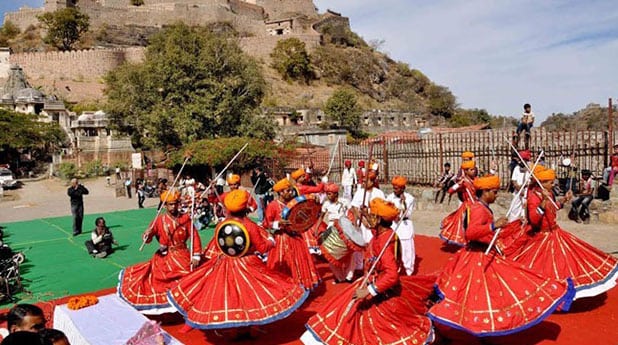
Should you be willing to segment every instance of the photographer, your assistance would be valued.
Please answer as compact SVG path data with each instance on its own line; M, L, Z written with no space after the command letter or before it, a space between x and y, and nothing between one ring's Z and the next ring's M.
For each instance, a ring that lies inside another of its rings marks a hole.
M113 235L107 226L103 217L98 217L95 221L96 228L92 231L91 236L91 240L85 241L85 245L90 255L94 257L100 258L104 258L113 252L112 244L117 244L117 242L113 239Z
M71 181L71 186L67 189L67 194L70 198L71 211L73 218L73 236L76 236L82 233L82 225L84 210L83 199L83 195L89 194L89 190L79 183L78 179L74 178Z

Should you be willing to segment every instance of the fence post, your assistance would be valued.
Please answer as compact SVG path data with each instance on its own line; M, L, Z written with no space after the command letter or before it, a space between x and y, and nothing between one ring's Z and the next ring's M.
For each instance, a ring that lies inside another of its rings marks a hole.
M389 166L388 159L387 144L387 140L384 140L383 143L383 159L384 163L385 179L385 183L389 183L390 180L389 175Z

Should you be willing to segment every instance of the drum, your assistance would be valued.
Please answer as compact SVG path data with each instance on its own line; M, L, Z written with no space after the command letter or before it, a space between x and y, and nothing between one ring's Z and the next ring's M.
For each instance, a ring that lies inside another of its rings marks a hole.
M340 267L349 264L348 257L355 251L362 251L365 244L362 235L347 218L342 217L338 220L334 221L333 226L329 227L321 236L321 242L320 249L324 256L332 265Z
M303 195L297 197L290 201L282 211L282 219L290 222L290 231L301 233L312 227L319 220L321 209L320 205L313 196Z
M339 227L345 238L347 244L352 250L357 251L361 251L365 247L366 243L363 237L361 230L357 228L351 220L345 217L341 217L335 225L335 227Z
M215 233L216 243L220 250L226 255L233 257L239 257L245 255L250 246L250 236L245 226L241 223L237 221L228 219L221 222L216 226Z

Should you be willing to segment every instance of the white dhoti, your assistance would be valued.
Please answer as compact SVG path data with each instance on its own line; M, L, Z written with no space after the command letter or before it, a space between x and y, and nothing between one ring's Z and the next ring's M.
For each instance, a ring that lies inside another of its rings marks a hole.
M521 195L516 195L514 194L511 202L510 209L511 210L509 214L508 215L508 222L512 222L518 219L522 219L525 218L524 197L520 194Z
M406 219L401 222L401 224L393 223L393 229L395 229L398 237L400 241L401 249L401 259L407 275L412 275L414 271L415 259L414 229L412 221L408 219Z

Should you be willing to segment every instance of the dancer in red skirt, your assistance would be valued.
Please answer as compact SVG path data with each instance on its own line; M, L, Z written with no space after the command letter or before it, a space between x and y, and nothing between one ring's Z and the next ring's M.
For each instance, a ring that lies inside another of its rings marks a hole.
M325 185L322 181L316 185L310 185L306 183L310 180L310 177L303 169L298 169L290 174L294 181L294 185L299 195L319 194L324 192ZM311 254L320 254L320 250L317 239L313 231L306 231L302 233L303 240L304 239ZM316 200L320 200L320 198L316 196Z
M169 190L161 193L161 200L165 205L167 212L158 216L143 235L144 241L149 244L155 236L159 242L159 248L150 261L128 267L120 272L119 284L117 290L119 296L135 308L145 314L157 314L176 311L169 305L166 292L176 281L190 272L191 266L195 268L199 264L201 245L200 238L195 227L191 228L191 220L189 214L180 214L178 200L180 195L177 191ZM192 252L188 249L186 243L191 234L193 230Z
M564 202L568 202L572 194L568 194L562 204L557 202L552 192L552 188L556 175L554 170L547 169L534 174L541 183L542 187L537 184L529 191L527 211L529 224L533 227L526 235L530 237L527 242L512 259L528 268L547 276L559 279L564 279L569 277L573 280L576 291L575 299L585 297L596 296L614 287L618 276L618 260L611 255L607 254L585 242L561 228L556 221L557 208L553 205L561 207Z
M458 179L456 184L449 188L448 192L451 194L457 192L459 197L462 202L458 208L443 219L440 226L441 230L439 236L445 243L461 246L465 246L466 242L464 230L468 216L467 212L472 204L476 203L475 190L472 182L477 173L475 163L472 159L462 162L461 169L463 173Z
M265 230L246 217L248 194L241 190L229 192L225 199L225 206L231 215L218 225L215 236L219 235L219 231L226 231L225 224L236 224L239 229L243 230L244 236L240 236L229 238L224 236L217 239L221 245L249 243L242 251L234 251L236 247L220 250L222 254L208 261L197 270L181 279L168 293L169 300L183 316L187 325L200 329L223 329L266 324L287 317L303 303L309 294L301 286L285 275L268 269L255 252L265 253L274 246L274 241Z
M311 290L319 284L320 278L318 271L309 252L306 241L301 234L296 232L291 229L289 223L281 219L281 213L287 203L293 199L293 188L288 179L283 178L273 186L273 190L278 193L278 199L272 202L267 206L265 218L263 223L265 228L271 229L274 233L276 243L275 248L268 253L268 257L267 264L268 268L285 274L292 277L295 281L299 283L306 289Z
M481 337L506 335L521 331L540 322L552 313L558 306L567 311L574 292L572 282L540 275L498 255L492 250L487 256L485 252L494 235L494 229L507 224L506 218L502 217L494 222L493 214L488 205L495 201L500 184L498 176L489 176L476 179L474 183L477 190L478 201L471 206L470 222L465 233L468 244L465 249L459 250L446 266L436 283L436 290L441 300L431 308L428 314L434 323L449 327Z
M398 240L391 227L392 221L400 215L395 205L380 198L370 201L370 214L365 216L373 235L365 253L365 267L369 269L375 263L375 267L368 280L360 279L348 287L338 296L322 306L315 315L311 317L306 325L307 330L300 339L306 344L427 344L433 341L433 332L431 322L425 314L427 310L426 302L431 292L435 277L422 276L399 276L403 268L398 257Z

